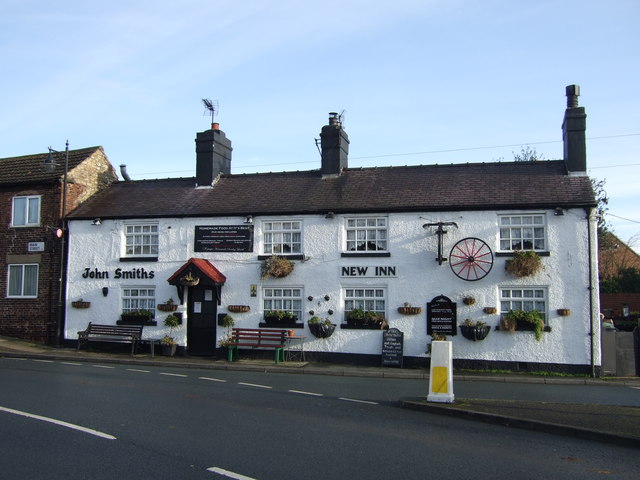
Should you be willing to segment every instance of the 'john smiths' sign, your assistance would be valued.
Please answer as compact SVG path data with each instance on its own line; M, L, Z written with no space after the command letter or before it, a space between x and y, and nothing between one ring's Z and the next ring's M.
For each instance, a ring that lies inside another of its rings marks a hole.
M427 303L427 334L432 335L436 333L446 335L457 335L457 323L456 304L451 301L448 297L442 295L432 299L432 301Z

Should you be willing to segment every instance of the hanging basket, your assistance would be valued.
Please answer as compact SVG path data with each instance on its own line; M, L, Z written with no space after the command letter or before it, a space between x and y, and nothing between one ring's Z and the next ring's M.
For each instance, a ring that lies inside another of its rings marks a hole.
M167 304L158 304L156 308L161 311L166 312L173 312L177 310L178 306L179 305L174 304L170 304L166 303Z
M328 338L334 333L336 326L335 324L329 324L323 322L319 323L308 323L309 329L314 336L318 338Z
M227 305L227 310L233 313L245 313L250 311L250 306L246 305Z
M90 307L91 303L92 302L89 302L80 300L78 301L72 301L71 303L73 308L80 309L86 309Z
M183 277L180 278L180 284L184 286L195 286L199 284L201 278L193 276L191 273L189 273Z
M401 306L403 307L398 307L398 312L403 315L417 315L421 313L422 312L422 308L420 307L408 306Z
M460 325L459 327L462 335L466 338L473 341L477 341L485 339L488 335L491 329L490 325L472 326Z

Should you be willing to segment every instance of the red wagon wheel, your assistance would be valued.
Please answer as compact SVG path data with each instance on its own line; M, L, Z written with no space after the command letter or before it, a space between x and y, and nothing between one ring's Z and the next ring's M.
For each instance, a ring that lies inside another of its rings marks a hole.
M476 281L485 277L490 271L493 265L493 254L489 246L483 241L477 238L470 237L461 240L454 245L450 253L449 264L454 274L460 278L467 281Z

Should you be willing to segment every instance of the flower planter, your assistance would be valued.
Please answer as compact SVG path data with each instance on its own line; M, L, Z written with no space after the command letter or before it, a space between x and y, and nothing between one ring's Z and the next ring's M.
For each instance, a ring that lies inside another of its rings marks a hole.
M90 307L91 303L90 302L82 301L74 301L72 302L71 303L73 308L81 309L85 309Z
M497 308L495 307L484 307L483 310L484 313L487 314L496 314L497 312Z
M422 307L403 306L402 307L398 307L398 312L403 315L417 315L421 313L422 311Z
M173 304L158 304L156 308L161 311L168 312L173 312L177 310L178 306L179 305Z
M334 333L336 326L335 324L317 323L309 323L308 325L311 332L315 337L320 338L328 338Z
M474 297L464 297L463 299L463 303L466 305L470 305L468 306L475 304L476 301Z
M459 326L462 336L470 340L475 341L481 340L485 339L488 335L491 329L490 325L473 326L461 325Z
M177 344L173 343L175 344L162 344L162 355L165 356L175 356L177 348Z
M283 327L296 324L298 319L297 316L289 317L274 316L268 315L264 315L264 323L268 326L272 326Z
M250 311L250 306L246 305L227 305L227 310L233 313L245 313Z
M563 308L557 310L557 314L560 316L567 316L571 315L571 311L572 310Z
M151 317L144 315L125 315L121 315L121 319L116 322L119 325L134 325L153 326L157 326L157 322L152 320Z

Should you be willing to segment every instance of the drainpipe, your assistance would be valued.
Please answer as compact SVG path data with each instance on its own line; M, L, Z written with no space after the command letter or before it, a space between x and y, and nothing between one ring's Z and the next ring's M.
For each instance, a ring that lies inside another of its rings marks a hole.
M589 208L590 209L585 209L586 213L588 241L589 261L588 271L589 277L589 299L590 337L590 348L591 358L590 362L592 379L596 377L595 368L594 351L595 345L594 330L595 332L594 323L595 319L593 314L594 300L594 292L598 291L597 285L594 285L593 270L593 256L592 245L593 245L591 221L592 217L593 209Z

